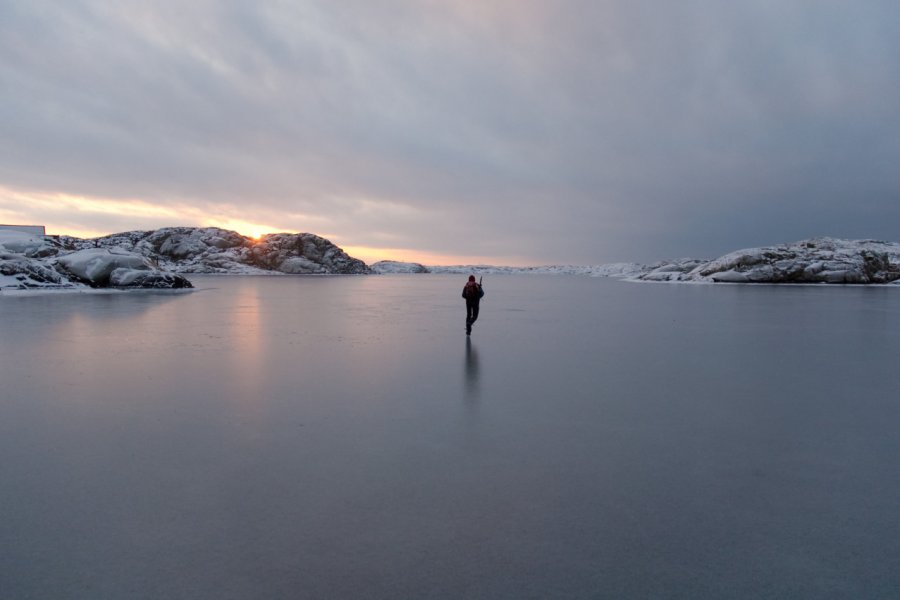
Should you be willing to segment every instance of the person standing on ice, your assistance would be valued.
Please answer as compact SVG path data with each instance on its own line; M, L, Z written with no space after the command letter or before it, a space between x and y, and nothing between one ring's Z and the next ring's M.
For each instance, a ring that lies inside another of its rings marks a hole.
M467 282L463 288L462 295L466 302L467 315L466 322L466 334L471 335L472 325L478 319L480 299L484 296L484 292L480 283L475 281L475 275L470 275Z

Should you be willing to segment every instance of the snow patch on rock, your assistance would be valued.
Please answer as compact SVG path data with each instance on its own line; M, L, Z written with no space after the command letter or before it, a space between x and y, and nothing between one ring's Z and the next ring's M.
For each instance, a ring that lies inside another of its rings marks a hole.
M150 270L151 266L145 257L119 249L96 248L77 251L57 258L57 264L72 276L88 284L103 286L110 284L110 276L114 270Z
M58 248L47 238L29 233L11 230L0 230L0 253L5 253L21 255L27 258L41 258L54 255L58 252Z

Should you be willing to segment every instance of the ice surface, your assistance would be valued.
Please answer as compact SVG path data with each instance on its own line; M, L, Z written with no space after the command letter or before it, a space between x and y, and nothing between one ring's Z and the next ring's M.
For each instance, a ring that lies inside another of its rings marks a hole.
M0 589L7 598L692 598L893 598L900 584L894 557L900 556L896 357L900 354L900 317L895 290L884 287L638 286L592 277L493 276L471 339L465 337L460 275L377 277L195 277L199 291L181 295L152 293L0 298L4 327L0 342Z

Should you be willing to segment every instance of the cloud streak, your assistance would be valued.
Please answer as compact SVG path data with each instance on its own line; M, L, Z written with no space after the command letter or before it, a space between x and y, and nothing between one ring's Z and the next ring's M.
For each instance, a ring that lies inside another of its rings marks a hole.
M900 10L893 2L712 2L491 2L287 2L109 3L72 0L64 3L0 2L0 111L0 184L18 196L0 195L0 209L30 214L23 198L51 194L142 203L173 212L185 224L211 219L323 234L344 245L523 262L598 262L688 255L713 256L734 248L823 235L900 239L900 183L894 173L900 153L900 43L890 24L900 22ZM95 230L128 221L101 218L61 203L57 211L62 221Z

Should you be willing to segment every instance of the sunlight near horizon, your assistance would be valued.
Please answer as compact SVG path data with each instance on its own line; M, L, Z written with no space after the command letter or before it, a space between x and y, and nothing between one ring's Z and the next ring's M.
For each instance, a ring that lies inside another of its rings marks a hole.
M267 225L234 219L224 220L214 218L210 219L205 219L202 226L209 227L216 227L227 230L233 231L257 241L267 234L282 233L287 231L283 228L278 228Z
M182 204L166 207L145 200L96 197L58 192L33 192L0 186L0 223L45 225L48 234L69 236L90 239L127 231L152 230L164 227L215 227L236 232L258 242L267 234L303 232L304 228L272 226L273 221L259 221L237 217L238 210L228 205L211 205L205 209ZM345 237L333 231L306 231L322 236L343 249L347 254L368 264L384 260L419 263L425 265L500 264L511 266L524 266L531 264L518 257L473 255L435 252L411 248L388 248L343 243Z
M0 222L44 225L51 234L91 238L134 230L148 230L175 226L217 227L236 232L256 240L267 234L290 231L289 229L231 216L237 210L227 205L213 205L206 209L190 206L184 203L172 206L163 206L146 200L98 197L58 192L26 192L0 185ZM93 218L98 222L103 221L107 226L85 225L84 221ZM86 215L87 219L72 218L75 215ZM113 224L120 222L128 222L119 228Z

